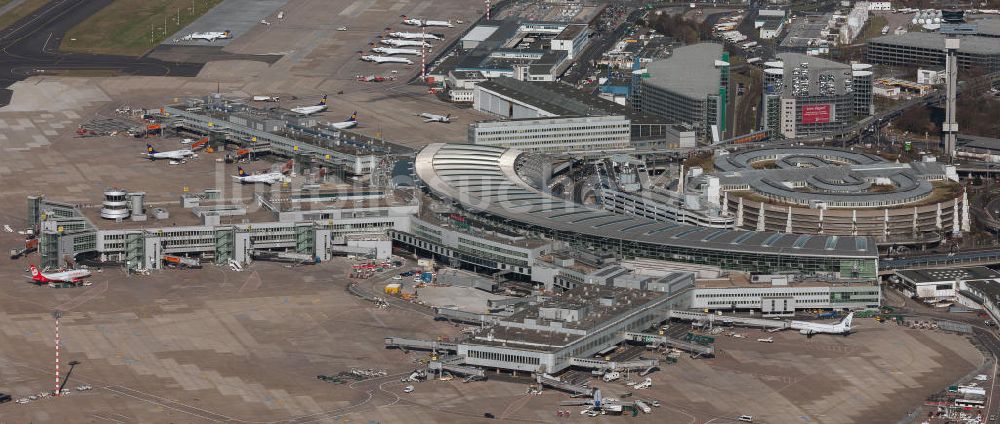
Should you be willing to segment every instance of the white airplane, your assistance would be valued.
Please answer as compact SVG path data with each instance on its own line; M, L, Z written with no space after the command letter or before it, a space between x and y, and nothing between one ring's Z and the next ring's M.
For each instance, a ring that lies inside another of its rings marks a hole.
M247 173L242 167L238 167L238 175L232 177L237 181L244 184L251 183L262 183L270 185L279 182L283 182L288 179L280 172L271 172L252 175Z
M379 41L384 44L396 47L425 47L429 48L433 46L425 41L416 40L400 39L383 39Z
M401 54L410 55L421 55L420 50L403 48L376 47L372 49L373 52L382 54L391 55Z
M324 95L320 101L317 105L309 106L304 106L296 107L289 109L293 112L305 115L309 115L327 110L327 95Z
M340 122L333 122L328 124L337 129L348 129L356 127L358 125L357 116L356 110L347 120Z
M270 96L256 95L252 97L252 100L258 102L276 102L280 100L281 99L277 96Z
M228 30L224 31L198 32L193 33L182 38L182 40L188 41L195 40L203 40L211 42L222 39L228 39L232 38L232 32Z
M79 283L83 279L91 276L91 272L89 270L81 269L76 269L46 274L40 271L33 263L30 267L31 277L33 281L39 284L47 283L60 282Z
M194 151L187 149L182 149L164 152L158 152L149 144L147 144L147 151L145 155L148 159L153 160L161 159L182 160L195 155Z
M422 113L418 116L425 118L424 122L427 123L434 122L449 123L451 119L449 114L443 116L429 113Z
M428 20L413 19L403 16L402 24L403 24L421 27L429 27L433 26L442 27L453 27L450 21Z
M394 32L389 34L391 37L403 39L425 39L438 40L442 39L442 36L435 34L426 33L402 32Z
M401 63L410 65L414 64L410 59L386 56L371 55L361 56L361 60L380 64L385 63Z
M851 331L851 325L853 317L853 312L850 312L843 320L836 324L823 324L801 321L791 321L790 328L797 330L802 334L810 337L816 334L837 334L848 335Z

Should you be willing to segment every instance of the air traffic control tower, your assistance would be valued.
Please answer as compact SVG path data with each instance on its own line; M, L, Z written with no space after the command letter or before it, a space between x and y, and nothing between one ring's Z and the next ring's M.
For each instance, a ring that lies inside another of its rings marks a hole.
M958 126L956 118L957 74L958 69L957 57L956 53L960 45L960 40L957 38L945 38L946 62L946 114L942 129L944 140L944 146L945 154L949 159L954 157L957 142Z

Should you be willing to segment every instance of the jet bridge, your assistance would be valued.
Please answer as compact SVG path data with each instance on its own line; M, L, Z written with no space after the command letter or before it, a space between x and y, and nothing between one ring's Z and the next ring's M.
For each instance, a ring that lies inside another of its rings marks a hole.
M705 323L712 325L735 325L749 327L755 327L767 329L785 329L789 328L789 323L785 321L773 320L758 318L730 316L721 316L704 313L687 311L671 310L668 314L668 318Z
M619 371L624 370L643 370L660 365L657 359L643 359L619 362L613 361L606 361L601 359L583 358L570 358L570 365L585 368L600 370L604 371L611 370Z
M546 375L538 374L535 379L540 385L571 393L573 394L591 396L593 392L593 389L585 386L564 382L556 378Z
M385 337L385 347L390 348L421 349L422 350L434 350L457 351L457 344L453 343L438 341L418 339L410 339L395 337Z
M695 355L707 356L709 357L714 356L714 347L685 341L665 336L653 334L633 332L625 332L623 335L624 340L649 344L663 345L669 347L676 348Z

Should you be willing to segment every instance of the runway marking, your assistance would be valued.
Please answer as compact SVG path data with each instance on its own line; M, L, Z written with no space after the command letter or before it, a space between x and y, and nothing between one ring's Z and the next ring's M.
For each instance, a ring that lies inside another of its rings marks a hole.
M90 414L94 417L101 419L118 423L126 423L126 421L124 421L112 418L99 415L95 413L94 414Z
M51 31L46 39L46 40L41 49L41 52L45 52L47 45L51 39L53 34Z

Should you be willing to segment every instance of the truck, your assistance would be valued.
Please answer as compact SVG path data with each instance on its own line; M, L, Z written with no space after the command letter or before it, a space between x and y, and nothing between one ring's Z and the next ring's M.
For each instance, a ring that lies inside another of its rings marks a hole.
M163 260L164 264L170 266L182 267L191 268L197 269L203 267L198 259L188 258L179 256L171 255L164 255Z
M426 271L421 274L421 279L426 283L431 283L433 280L434 274L431 272Z
M639 408L642 412L647 414L651 413L651 408L645 403L640 400L636 400L635 402L635 406Z

